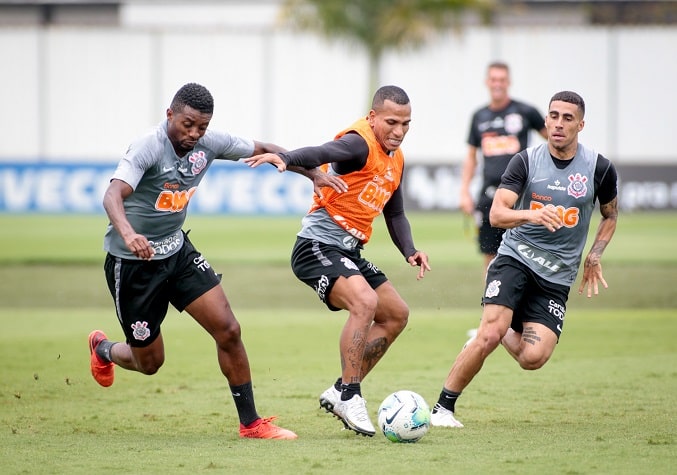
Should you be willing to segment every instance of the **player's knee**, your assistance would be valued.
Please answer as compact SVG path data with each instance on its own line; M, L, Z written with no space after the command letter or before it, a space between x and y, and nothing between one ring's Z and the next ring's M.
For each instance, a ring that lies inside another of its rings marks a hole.
M144 360L146 361L137 362L137 367L138 371L145 375L153 375L157 373L163 364L164 360L149 359L151 360Z
M524 353L520 354L518 361L519 364L522 369L531 371L539 369L544 366L548 359L547 356L531 352L529 353Z
M408 324L409 313L409 307L405 304L396 309L393 313L393 320L398 329L398 333L402 332Z
M502 336L498 331L489 330L489 332L486 328L484 332L478 333L476 337L473 342L474 345L479 345L483 354L485 358L494 351L500 344Z
M363 292L358 296L357 296L350 309L351 316L359 318L365 318L372 320L376 312L378 304L378 297L376 293L372 291L373 292Z
M217 332L213 335L219 347L223 348L227 348L241 340L241 328L236 319L230 319L222 325Z

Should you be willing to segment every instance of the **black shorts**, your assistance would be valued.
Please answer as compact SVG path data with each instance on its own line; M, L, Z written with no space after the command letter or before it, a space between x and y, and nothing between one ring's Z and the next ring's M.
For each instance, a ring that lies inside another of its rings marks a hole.
M499 304L513 309L513 317L511 327L518 332L522 332L524 322L533 322L542 324L549 328L559 337L562 331L570 287L546 281L534 273L530 268L510 256L498 255L490 264L487 270L485 293L482 300L483 304Z
M297 278L315 290L321 301L325 303L330 310L336 311L341 309L332 306L327 299L336 280L341 276L348 277L355 275L362 275L374 290L388 280L384 273L376 266L361 256L359 248L351 251L334 246L328 245L315 240L298 237L292 251L291 262L292 269Z
M488 219L483 219L478 228L478 241L480 252L483 254L495 255L497 252L502 240L503 235L506 229L493 227L490 223Z
M150 345L160 333L160 327L167 313L169 302L180 312L193 301L220 283L220 278L184 234L185 240L184 244L178 252L168 258L148 261L123 259L107 253L104 265L105 274L109 289L114 301L118 318L129 346L144 347Z
M474 217L478 232L477 236L480 252L483 254L488 254L493 255L497 254L498 249L502 240L503 235L506 230L502 228L498 228L491 226L489 219L489 208L484 209L475 210Z

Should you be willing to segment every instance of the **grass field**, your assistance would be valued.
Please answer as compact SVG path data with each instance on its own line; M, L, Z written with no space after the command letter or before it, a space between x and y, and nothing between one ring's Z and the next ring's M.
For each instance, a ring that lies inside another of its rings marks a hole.
M327 474L348 470L355 473L600 474L672 474L677 460L676 408L677 380L677 290L677 255L672 249L677 220L671 213L622 215L616 235L602 262L610 288L591 301L572 292L564 335L551 361L541 371L524 372L502 351L495 352L458 402L458 416L467 426L459 430L433 429L419 444L394 445L378 434L373 438L359 438L317 408L317 396L339 375L337 341L345 315L327 312L289 270L288 255L299 218L241 218L193 217L188 221L193 241L224 277L224 286L240 319L252 366L259 413L280 416L279 422L300 434L296 442L240 440L237 436L237 415L217 366L211 338L188 317L171 311L164 326L167 362L153 378L118 370L115 385L104 390L89 375L86 335L97 326L116 339L122 335L103 281L101 237L106 221L102 216L0 216L0 472L5 473L278 473ZM413 389L433 403L454 357L480 316L480 259L457 214L411 214L417 245L430 254L433 271L421 282L389 242L381 224L366 252L390 277L412 307L410 323L400 339L362 386L373 416L381 400L395 389Z

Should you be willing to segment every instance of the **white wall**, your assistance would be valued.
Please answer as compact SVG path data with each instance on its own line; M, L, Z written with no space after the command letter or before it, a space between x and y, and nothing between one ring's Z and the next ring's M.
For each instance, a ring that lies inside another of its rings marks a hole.
M0 29L0 105L0 161L117 161L133 138L162 119L175 90L187 81L201 82L211 90L217 104L212 126L291 148L328 141L340 129L367 112L367 101L373 91L367 91L367 64L364 54L353 45L329 42L309 34L294 34L279 29L210 27L192 28L137 26L94 30L74 27ZM448 33L419 51L389 54L384 58L381 82L400 85L409 93L413 107L412 127L403 147L409 161L448 163L462 160L470 113L488 99L483 83L486 63L499 58L512 65L512 96L532 103L545 113L550 96L559 90L570 89L579 92L587 102L586 126L580 140L618 162L677 163L677 153L671 145L674 126L671 118L677 102L677 28L641 28L543 27L497 28L469 27L459 33Z

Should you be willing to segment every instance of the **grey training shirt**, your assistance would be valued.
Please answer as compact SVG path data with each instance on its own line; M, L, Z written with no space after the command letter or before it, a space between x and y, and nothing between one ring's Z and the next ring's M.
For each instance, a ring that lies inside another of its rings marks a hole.
M187 207L206 171L215 159L236 160L253 155L255 145L253 140L233 136L227 133L208 130L191 151L181 157L177 155L167 135L167 121L165 120L131 145L117 167L111 179L119 179L130 185L135 190L124 202L125 213L134 230L151 241L156 253L154 259L167 258L179 250L183 244L182 226L186 218ZM117 231L109 223L104 239L104 249L115 256L127 259L138 259L127 247Z

